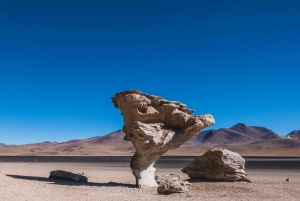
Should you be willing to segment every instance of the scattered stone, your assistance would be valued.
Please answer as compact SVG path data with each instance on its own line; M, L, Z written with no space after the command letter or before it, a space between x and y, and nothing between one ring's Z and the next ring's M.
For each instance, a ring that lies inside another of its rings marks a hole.
M165 153L169 150L178 148L184 143L199 133L200 130L214 124L215 122L211 114L206 114L198 116L190 116L194 111L185 107L187 106L177 101L169 101L157 96L145 94L135 90L128 90L116 94L112 99L115 107L121 110L124 120L124 125L123 130L125 134L124 140L132 142L136 150L136 151L131 160L130 166L134 175L136 178L136 185L140 187L145 186L153 187L158 185L155 181L154 174L156 169L153 166L156 161Z
M86 195L95 195L95 193L86 193Z
M87 182L88 180L88 178L87 177L80 174L75 174L70 172L59 170L55 170L57 171L51 171L50 174L49 178L64 179L71 180L79 182Z
M187 173L191 179L203 179L218 180L235 181L239 181L252 182L246 178L245 167L245 160L238 154L225 149L214 148L209 150L201 156L191 161L187 166L182 169L182 172Z
M186 181L182 181L180 175L170 174L168 175L164 175L160 176L158 174L155 178L158 185L159 185L157 189L157 193L162 194L181 193L187 193L189 192L188 188L190 184L190 183Z

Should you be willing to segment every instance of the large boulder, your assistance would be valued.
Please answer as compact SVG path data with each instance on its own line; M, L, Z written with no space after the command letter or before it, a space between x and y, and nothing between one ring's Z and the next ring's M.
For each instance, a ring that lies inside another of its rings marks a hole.
M246 178L245 167L245 160L238 154L225 149L214 148L209 150L201 156L193 160L187 165L182 170L183 173L187 173L191 179L205 179L216 180L237 181L241 181L252 182Z
M189 182L181 180L181 179L180 175L170 174L168 175L163 175L161 176L157 175L155 179L156 179L157 184L159 185L157 189L157 193L162 194L181 193L189 193L188 188L190 184Z
M213 117L209 114L197 116L191 116L193 110L186 108L186 105L175 101L169 101L157 96L145 94L135 90L128 90L116 94L112 99L115 107L120 109L124 118L124 125L123 130L125 134L124 140L132 142L136 150L136 151L131 160L131 164L130 165L133 173L136 178L136 183L139 187L146 186L153 187L158 185L155 181L154 174L156 169L153 166L156 161L166 152L171 149L179 148L182 144L194 137L203 128L213 125L215 122Z
M80 182L87 182L88 180L88 178L82 174L76 174L71 172L59 170L54 170L56 171L51 171L50 174L49 178L60 179L66 180L70 180Z

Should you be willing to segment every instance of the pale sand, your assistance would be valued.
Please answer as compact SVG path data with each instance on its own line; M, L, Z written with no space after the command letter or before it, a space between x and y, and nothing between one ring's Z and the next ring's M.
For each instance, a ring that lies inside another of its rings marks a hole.
M0 200L11 201L41 201L90 200L103 200L107 201L112 200L140 200L144 201L163 200L231 200L283 200L287 201L296 200L300 200L300 170L257 170L253 169L247 170L248 176L254 183L226 182L202 182L192 183L190 189L190 194L182 194L158 195L155 188L138 189L133 186L135 180L128 166L123 163L118 164L104 163L38 163L0 163ZM80 183L64 181L48 180L50 170L58 170L58 169L75 172L75 173L84 172L89 179L89 183ZM159 168L156 174L164 174L173 173L182 175L183 179L188 179L187 175L183 174L178 168ZM290 178L290 182L285 181L288 176Z

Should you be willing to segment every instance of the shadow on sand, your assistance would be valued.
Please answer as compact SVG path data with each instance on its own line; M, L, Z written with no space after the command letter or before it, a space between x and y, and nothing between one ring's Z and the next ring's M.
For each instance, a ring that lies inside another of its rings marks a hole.
M185 181L188 181L190 183L218 183L222 182L227 183L233 182L232 183L235 181L221 180L206 179L188 179Z
M103 183L87 182L77 182L69 180L60 179L56 179L41 177L32 176L14 175L5 175L16 179L31 180L45 182L51 182L51 184L63 185L72 186L89 186L108 187L124 187L133 188L137 188L137 186L133 184L120 183L114 182Z

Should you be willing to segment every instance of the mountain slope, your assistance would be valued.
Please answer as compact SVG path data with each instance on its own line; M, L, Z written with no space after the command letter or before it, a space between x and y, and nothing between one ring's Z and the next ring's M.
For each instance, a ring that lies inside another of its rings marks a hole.
M280 138L277 134L270 130L264 127L252 126L248 126L244 124L239 123L229 129L223 128L216 130L210 130L201 132L190 141L190 144L201 144L206 143L223 145L234 144L238 143L239 144L247 144L264 140L268 139L279 138Z
M243 133L249 136L251 136L256 139L261 140L277 138L279 137L278 134L275 133L271 130L264 127L254 126L248 126L244 124L240 123L237 124L230 128L231 129L241 133Z
M133 155L135 149L133 147L131 142L123 141L124 134L121 130L114 132L110 133L104 136L99 136L82 140L71 140L67 142L59 143L40 143L30 144L15 146L9 146L1 147L0 151L0 155L76 155L80 156L83 155L97 155L101 156L110 155Z
M300 140L300 130L295 130L285 136L287 138L291 139L295 139Z
M228 149L244 155L293 155L300 154L300 139L293 136L297 136L298 132L293 132L289 134L292 137L281 137L267 128L255 126L249 126L239 123L230 128L223 128L216 130L209 130L200 132L199 134L189 141L184 144L181 148L169 151L164 155L200 155L206 151L207 149L216 147ZM67 142L60 143L52 142L46 142L16 146L12 145L0 146L0 155L54 155L52 156L67 155L79 156L86 155L96 156L125 155L131 156L134 154L135 150L131 142L123 141L125 134L120 130L102 136L98 136L82 140L71 140Z

